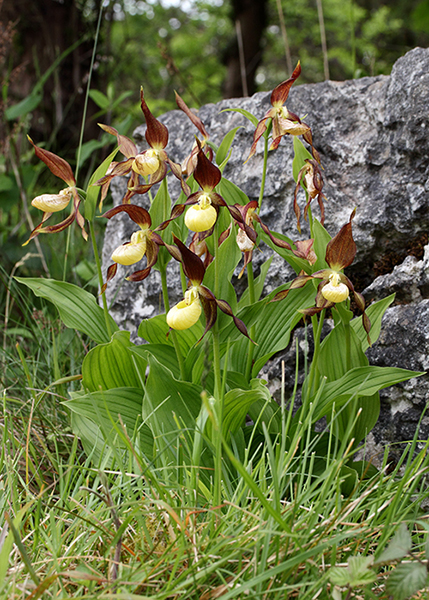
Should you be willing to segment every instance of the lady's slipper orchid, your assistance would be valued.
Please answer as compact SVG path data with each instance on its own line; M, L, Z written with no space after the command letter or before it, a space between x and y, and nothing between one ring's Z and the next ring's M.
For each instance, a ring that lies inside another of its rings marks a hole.
M108 267L106 283L102 286L101 294L105 291L108 283L115 275L117 271L117 264L129 266L138 262L146 255L147 261L146 269L136 271L126 278L130 281L142 281L149 275L152 268L155 264L158 256L159 246L164 244L156 229L151 231L151 218L148 212L144 208L131 204L123 204L109 210L101 216L109 219L121 212L126 212L131 219L141 228L132 234L130 242L121 245L112 253L111 257L113 264Z
M80 227L85 241L88 236L84 228L84 219L79 210L79 206L81 201L76 188L76 181L70 166L65 160L51 152L43 149L39 147L27 136L34 149L36 154L48 167L53 174L61 179L66 183L68 187L62 190L57 194L43 194L33 199L31 204L43 212L42 222L32 231L28 240L24 245L41 233L54 233L62 231L76 221ZM55 212L59 212L68 206L73 197L73 210L70 215L59 224L45 227L42 226Z
M169 165L174 175L182 182L180 166L171 161L164 150L168 142L168 128L155 118L150 111L144 98L143 89L141 89L141 106L146 122L147 127L145 137L150 148L140 153L134 142L125 136L121 135L111 126L99 124L103 130L117 137L119 148L126 158L123 162L115 163L111 171L94 184L101 186L101 203L105 199L111 182L114 177L130 174L126 192L122 200L123 205L130 203L132 196L136 194L144 194L154 185L164 179L167 173L167 164ZM148 183L139 185L139 175L149 177ZM186 185L184 190L188 191Z
M206 269L200 258L193 252L189 249L173 234L175 246L166 244L165 246L172 256L181 263L184 272L190 282L190 288L186 291L184 300L170 310L167 316L167 322L172 329L187 329L197 322L199 315L197 316L199 303L201 303L205 315L206 325L202 338L215 324L217 317L217 306L226 314L232 317L235 325L243 335L249 337L246 327L241 320L235 317L229 304L223 300L217 299L211 291L202 284Z
M314 315L347 299L352 291L357 306L362 312L363 326L367 334L368 343L371 344L369 335L371 324L369 319L365 312L365 301L362 295L356 292L352 283L342 270L352 264L356 254L356 246L352 234L352 221L357 210L353 210L348 223L342 227L336 236L327 244L325 259L330 268L315 272L311 275L301 275L293 280L289 289L276 294L273 301L277 301L286 298L290 290L303 287L309 281L315 279L321 279L316 295L315 306L301 311L305 315Z
M317 161L313 159L306 159L305 164L301 169L298 174L294 195L294 209L297 219L297 227L299 232L301 232L300 219L301 212L297 202L297 196L301 183L303 181L308 195L308 200L304 208L304 218L307 218L308 209L312 200L313 199L317 198L318 203L321 215L321 223L323 226L325 217L323 200L325 197L322 191L323 185L323 180L320 167Z
M198 140L197 141L198 149L197 160L197 165L194 172L194 178L200 186L201 190L188 196L187 200L182 204L178 204L174 206L169 220L165 222L165 226L172 220L180 216L185 210L188 205L192 207L188 210L185 216L185 223L191 231L202 233L200 240L212 234L213 227L216 222L218 213L220 207L226 207L233 218L243 226L247 234L251 239L256 240L256 232L243 222L243 218L238 208L234 205L228 205L221 195L214 191L220 181L222 176L220 170L206 157Z
M269 149L272 150L276 149L279 145L281 138L286 135L291 135L295 136L302 135L304 139L311 147L313 156L320 164L320 157L313 145L311 129L307 124L303 123L297 115L289 111L284 104L288 97L291 87L301 73L301 67L299 61L290 78L280 84L273 90L270 100L272 106L258 124L254 134L253 141L248 160L255 154L258 141L266 131L270 118L272 122L273 131L272 135L273 139Z

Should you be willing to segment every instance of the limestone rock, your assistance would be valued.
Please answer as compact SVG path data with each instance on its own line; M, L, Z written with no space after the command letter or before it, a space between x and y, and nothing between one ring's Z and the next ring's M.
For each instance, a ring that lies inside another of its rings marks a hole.
M329 81L317 84L296 86L292 88L287 104L290 110L302 116L312 129L314 144L319 151L324 169L326 204L326 227L333 236L348 219L353 208L358 208L352 229L358 250L355 262L346 273L370 301L395 291L400 305L389 308L386 314L380 339L368 353L372 363L426 370L429 351L429 313L428 246L423 257L429 226L429 49L415 48L395 63L391 75L340 82ZM250 149L254 129L250 122L238 112L221 112L227 109L245 109L261 119L269 107L270 94L263 92L248 98L233 99L203 106L198 113L210 135L211 141L218 145L230 128L239 127L232 148L232 156L223 174L253 199L258 199L263 165L262 141L254 157L245 163ZM272 229L298 240L293 207L294 182L292 176L293 147L291 138L283 138L278 149L269 155L267 180L260 218ZM382 392L383 413L373 435L376 443L410 439L429 393L428 380L418 379ZM148 279L139 284L120 281L126 269L120 266L118 275L108 286L108 299L112 304L112 314L120 326L130 329L134 338L141 318L155 315L161 307L159 273L154 270ZM189 152L197 132L184 113L176 109L159 118L169 128L170 140L166 150L175 162L181 162ZM108 267L110 252L130 237L135 225L124 215L114 217L107 227L103 257L104 269ZM291 278L291 269L275 258L267 276L266 293ZM173 303L181 296L177 265L170 261L168 277ZM264 372L273 385L279 373L280 356L271 361L271 368ZM126 182L115 180L112 190L115 205L121 201ZM255 264L261 264L272 252L261 244L262 253L255 253ZM139 147L145 147L143 125L133 133ZM170 179L170 193L174 202L180 191L178 183ZM133 201L148 208L148 196L136 196ZM422 434L428 436L429 424L424 416Z

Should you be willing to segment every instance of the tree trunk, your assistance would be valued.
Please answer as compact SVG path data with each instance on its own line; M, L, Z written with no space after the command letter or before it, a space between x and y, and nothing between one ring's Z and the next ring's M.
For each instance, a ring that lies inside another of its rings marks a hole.
M58 67L47 80L43 89L43 100L32 113L31 134L37 141L46 140L53 134L55 138L51 147L55 151L76 148L82 119L86 80L88 76L93 46L92 35L85 35L90 33L91 22L84 19L82 12L75 0L16 0L12 2L4 1L0 6L2 23L13 22L15 33L13 51L7 66L19 67L8 84L8 106L12 105L27 97L45 72L60 55L77 41L82 40L80 44L62 60Z
M256 91L255 80L256 71L262 59L262 52L261 41L267 18L267 0L232 0L232 13L231 17L234 25L239 22L240 26L243 50L245 76L248 95L252 94ZM227 66L227 75L224 87L224 98L240 97L244 95L242 76L242 69L240 63L239 43L236 36L227 51L224 60Z

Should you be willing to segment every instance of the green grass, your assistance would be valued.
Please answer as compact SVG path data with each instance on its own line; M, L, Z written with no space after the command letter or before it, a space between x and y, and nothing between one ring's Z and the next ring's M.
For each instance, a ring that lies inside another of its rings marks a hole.
M98 465L89 460L68 425L68 415L61 402L66 399L68 382L47 389L60 365L72 366L78 363L82 345L74 344L74 359L63 356L70 330L57 331L57 347L63 350L55 357L40 348L51 336L23 345L20 356L13 348L3 355L19 382L3 391L1 424L2 448L0 463L0 518L3 529L0 538L0 598L7 600L43 598L158 598L209 599L218 597L268 599L331 597L329 566L346 563L350 556L380 554L401 522L413 523L425 516L420 506L429 493L424 486L428 467L427 444L417 452L417 438L405 448L401 462L387 475L387 450L382 469L371 478L351 487L347 483L344 463L348 460L347 449L333 447L325 464L317 458L317 440L310 441L308 427L304 422L288 452L280 440L267 436L242 460L231 452L224 459L220 506L213 506L214 490L210 480L202 478L198 466L180 464L180 446L177 452L178 467L168 463L151 463L130 445L130 451L112 456L107 447ZM376 598L383 593L384 575L381 571L375 584L366 586L356 597ZM157 439L158 451L163 452L163 439ZM183 432L183 443L191 438Z

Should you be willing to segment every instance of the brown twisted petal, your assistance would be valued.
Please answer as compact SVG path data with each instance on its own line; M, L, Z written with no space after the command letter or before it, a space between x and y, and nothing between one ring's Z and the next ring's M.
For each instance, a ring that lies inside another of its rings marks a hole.
M272 106L279 106L283 105L286 101L288 97L291 88L293 84L300 75L301 73L301 69L300 62L298 62L290 78L276 86L272 92L270 99Z
M127 214L132 220L134 222L143 228L151 228L151 219L150 215L147 210L137 205L131 204L125 205L120 205L113 208L107 211L101 216L110 219L114 216L122 212L126 212Z
M37 146L27 134L27 138L34 148L37 157L45 163L53 174L61 179L71 187L75 186L76 182L71 167L65 160L53 153Z
M118 144L120 152L127 158L134 158L138 152L137 148L133 141L127 137L118 133L116 129L108 125L98 123L99 127L108 133L117 137Z
M141 106L147 125L145 136L148 143L151 148L162 149L166 147L168 142L168 131L167 127L155 118L150 111L144 98L143 88L141 88Z

